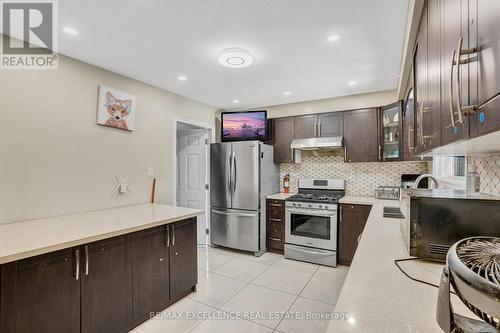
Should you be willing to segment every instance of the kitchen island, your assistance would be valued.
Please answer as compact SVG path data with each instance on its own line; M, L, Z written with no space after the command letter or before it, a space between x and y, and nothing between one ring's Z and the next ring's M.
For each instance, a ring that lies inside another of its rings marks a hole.
M404 244L400 230L401 220L397 219L383 218L383 206L399 207L400 202L391 200L381 200L368 197L350 197L346 196L339 202L353 204L373 204L372 208L346 279L336 304L335 312L350 314L345 319L331 320L327 332L396 332L400 333L431 332L442 332L436 321L436 308L438 289L409 279L395 266L394 259L410 258ZM400 263L404 270L413 277L439 285L443 263L418 260ZM454 311L463 315L478 318L465 307L457 297L453 295Z
M203 211L157 204L137 205L78 214L0 225L0 331L4 333L27 332L45 333L60 332L127 332L150 318L151 314L162 310L196 290L197 278L197 218Z

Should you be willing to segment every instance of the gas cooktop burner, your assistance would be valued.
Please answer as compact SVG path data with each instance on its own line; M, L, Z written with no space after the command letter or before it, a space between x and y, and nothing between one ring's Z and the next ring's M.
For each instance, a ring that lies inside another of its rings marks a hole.
M328 202L335 203L344 195L338 194L340 195L336 195L314 194L304 193L300 193L287 198L287 201L291 201L312 202Z

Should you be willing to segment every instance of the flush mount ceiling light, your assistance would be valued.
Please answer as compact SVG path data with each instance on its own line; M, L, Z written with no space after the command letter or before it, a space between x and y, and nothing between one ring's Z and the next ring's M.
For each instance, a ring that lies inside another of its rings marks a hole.
M328 35L327 39L329 42L333 42L338 41L340 37L339 36L339 35L334 34L329 36Z
M286 96L290 96L291 94L291 92L290 91L287 91L283 92L283 95Z
M238 104L241 102L237 99L234 99L233 102L233 104Z
M350 86L355 86L359 83L356 81L349 81L348 84Z
M221 51L218 57L218 62L222 65L226 67L233 68L241 68L250 66L253 62L253 58L249 51L239 48L229 48Z
M178 80L182 81L186 81L187 79L187 77L183 75L180 75L176 78L178 78Z

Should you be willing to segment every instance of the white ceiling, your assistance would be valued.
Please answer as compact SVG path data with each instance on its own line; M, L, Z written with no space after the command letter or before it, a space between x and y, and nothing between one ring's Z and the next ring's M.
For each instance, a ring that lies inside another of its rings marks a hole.
M403 43L408 0L168 0L59 0L60 52L81 60L222 109L241 109L392 89L397 87ZM225 68L217 62L218 52L227 47L247 48L255 58L252 66L240 69ZM75 28L80 34L73 36L62 32L63 27ZM336 42L327 42L327 36L337 33L341 38ZM187 81L178 81L178 75L186 75ZM359 82L355 87L347 85L352 80ZM283 91L291 91L291 96L284 96ZM232 104L234 99L241 100L239 105Z

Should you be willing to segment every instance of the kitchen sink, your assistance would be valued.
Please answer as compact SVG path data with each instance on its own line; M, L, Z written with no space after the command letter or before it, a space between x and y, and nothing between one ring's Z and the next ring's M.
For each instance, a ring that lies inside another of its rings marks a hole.
M384 207L383 210L383 217L385 218L389 218L404 219L405 217L402 213L400 208L396 207Z

